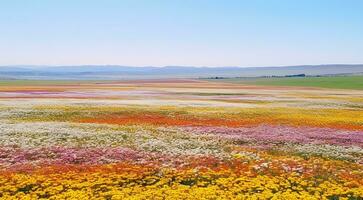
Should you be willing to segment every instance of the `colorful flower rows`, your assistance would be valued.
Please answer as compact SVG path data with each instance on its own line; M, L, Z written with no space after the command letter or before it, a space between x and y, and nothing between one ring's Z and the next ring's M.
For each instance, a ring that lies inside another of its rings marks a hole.
M136 82L129 83L106 83L59 86L17 86L0 89L0 199L351 199L363 199L363 93L359 91L346 91L287 89L216 84L196 81Z

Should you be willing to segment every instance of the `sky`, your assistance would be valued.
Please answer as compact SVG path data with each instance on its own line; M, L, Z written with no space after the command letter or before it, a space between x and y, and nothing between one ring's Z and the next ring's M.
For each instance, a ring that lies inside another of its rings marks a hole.
M239 66L243 67L296 65L311 64L334 64L341 63L354 64L363 63L363 0L200 0L60 0L0 0L0 65L104 65L113 64L129 66Z

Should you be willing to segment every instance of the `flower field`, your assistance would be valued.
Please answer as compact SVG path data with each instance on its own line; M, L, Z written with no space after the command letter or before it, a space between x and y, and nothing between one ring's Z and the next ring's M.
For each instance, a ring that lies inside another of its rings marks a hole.
M243 85L192 80L140 80L135 81L41 84L16 84L0 85L0 199L200 199L343 199L356 200L363 199L363 91L355 90L321 89L315 88Z

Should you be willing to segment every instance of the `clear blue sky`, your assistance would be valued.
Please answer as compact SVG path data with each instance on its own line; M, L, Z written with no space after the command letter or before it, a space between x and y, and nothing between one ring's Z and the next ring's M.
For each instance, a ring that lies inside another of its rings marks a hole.
M0 0L0 65L36 64L47 65L112 64L139 66L191 65L196 66L264 66L337 63L363 63L363 0L204 0L56 0Z

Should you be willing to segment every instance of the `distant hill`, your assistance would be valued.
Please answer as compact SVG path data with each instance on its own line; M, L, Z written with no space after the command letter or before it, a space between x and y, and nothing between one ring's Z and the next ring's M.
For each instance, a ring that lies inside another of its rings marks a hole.
M0 78L5 79L96 79L131 79L154 78L203 78L216 76L221 77L246 77L269 76L282 76L294 74L319 75L323 75L328 74L332 75L337 74L346 74L363 73L363 64L354 65L342 64L333 64L329 65L304 65L296 66L274 67L200 67L182 66L148 67L137 67L114 65L107 65L101 66L95 65L73 66L0 66Z

